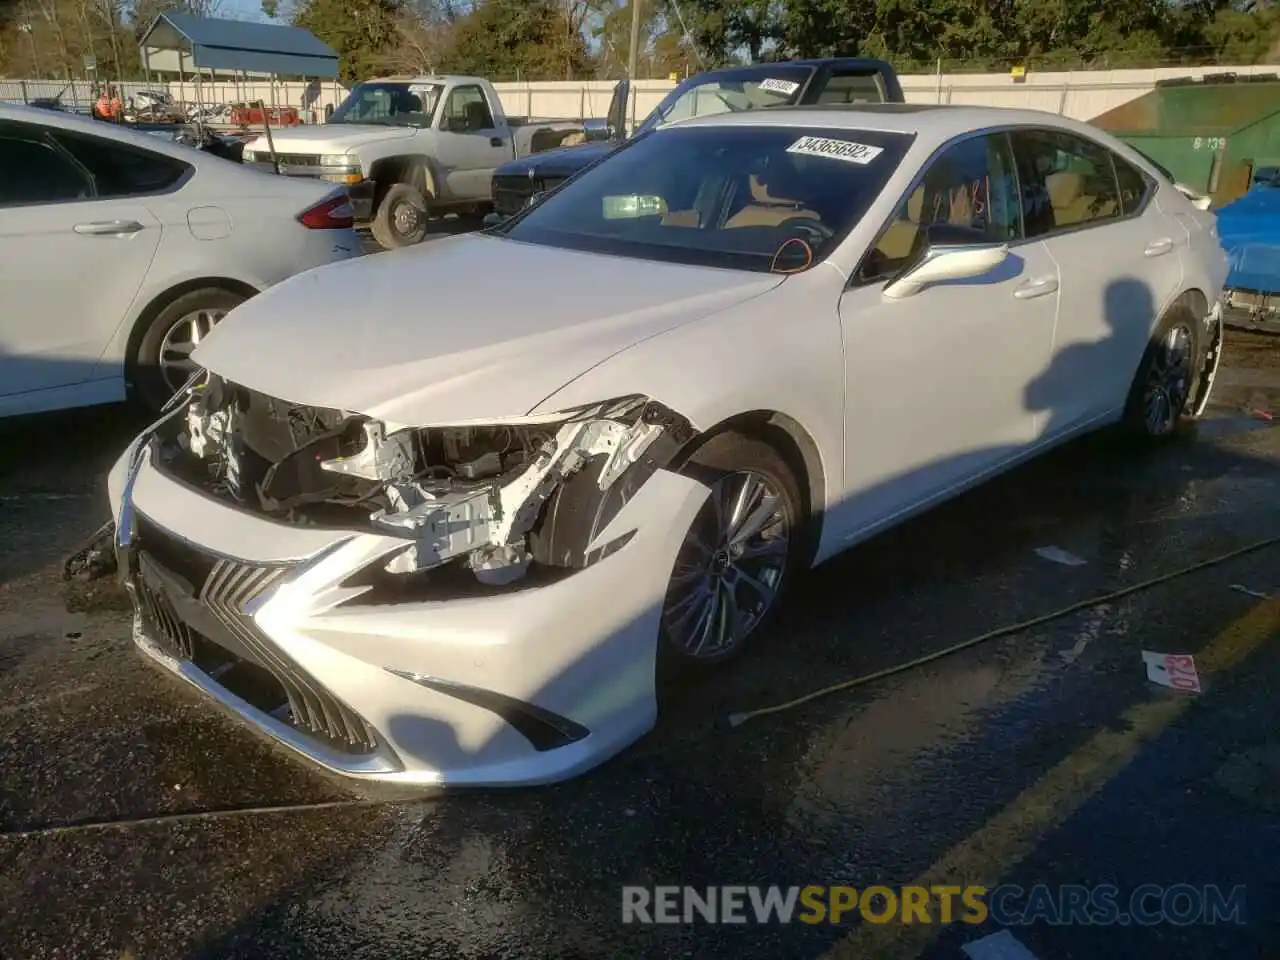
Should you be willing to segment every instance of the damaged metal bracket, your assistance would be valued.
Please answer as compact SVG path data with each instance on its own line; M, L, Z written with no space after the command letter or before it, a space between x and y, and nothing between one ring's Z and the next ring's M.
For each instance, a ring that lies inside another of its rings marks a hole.
M387 438L384 425L377 421L369 421L362 424L366 439L366 445L357 453L351 456L325 460L320 462L321 469L334 473L372 480L388 481L413 475L413 449L408 431L401 431Z
M609 488L663 433L661 425L639 421L632 426L610 419L575 419L562 424L555 436L520 473L503 486L496 483L437 497L412 483L388 485L388 494L401 511L375 514L372 522L385 529L413 537L414 544L390 559L385 569L394 573L409 573L431 568L463 554L472 554L470 567L482 581L507 582L522 575L530 560L523 539L536 523L544 504L560 484L596 456L607 457L598 482L601 490Z

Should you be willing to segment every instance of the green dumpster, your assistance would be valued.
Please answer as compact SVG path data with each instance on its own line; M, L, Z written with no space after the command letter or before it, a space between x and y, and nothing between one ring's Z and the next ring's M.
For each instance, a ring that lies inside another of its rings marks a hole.
M1256 75L1223 75L1160 81L1154 90L1093 119L1091 123L1125 141L1168 170L1179 181L1212 197L1217 206L1228 202L1247 191L1255 168L1280 165L1280 76L1271 73Z

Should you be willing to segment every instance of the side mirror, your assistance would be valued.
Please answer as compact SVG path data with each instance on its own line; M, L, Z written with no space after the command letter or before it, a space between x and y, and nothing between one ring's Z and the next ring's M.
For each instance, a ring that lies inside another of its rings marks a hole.
M609 141L617 143L626 139L626 125L627 113L630 101L630 79L623 79L615 86L607 118L608 134Z
M452 129L450 118L448 114L442 114L441 117L439 127L440 131L445 132L450 132Z
M968 228L941 225L928 228L923 232L924 246L911 260L909 266L884 288L883 296L890 299L901 299L916 295L929 285L948 281L968 279L984 275L1003 264L1010 254L1008 244L992 242L983 232Z

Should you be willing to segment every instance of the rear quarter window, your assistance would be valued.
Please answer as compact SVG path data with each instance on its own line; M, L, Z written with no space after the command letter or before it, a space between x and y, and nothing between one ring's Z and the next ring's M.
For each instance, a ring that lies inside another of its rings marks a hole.
M139 148L78 134L56 131L55 136L59 144L78 160L94 177L97 197L106 198L164 193L176 187L191 169L190 165L175 159Z

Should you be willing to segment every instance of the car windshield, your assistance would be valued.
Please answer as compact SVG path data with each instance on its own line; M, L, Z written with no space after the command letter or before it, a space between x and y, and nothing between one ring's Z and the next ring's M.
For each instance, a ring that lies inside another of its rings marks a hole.
M799 272L821 261L860 219L903 157L913 136L880 131L763 126L699 126L666 128L636 138L492 232L515 240L625 256L758 271Z
M813 67L776 66L749 70L738 70L727 76L708 76L687 86L683 85L663 99L636 131L642 133L691 117L794 104L813 71Z
M410 83L368 82L358 84L336 109L327 123L372 124L402 126L429 126L444 85L433 83Z

